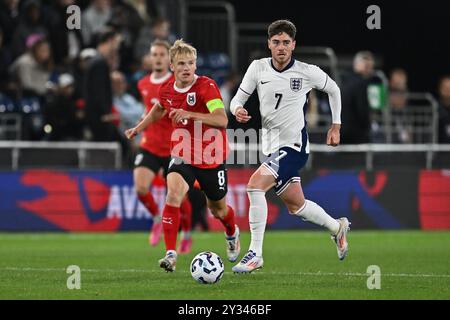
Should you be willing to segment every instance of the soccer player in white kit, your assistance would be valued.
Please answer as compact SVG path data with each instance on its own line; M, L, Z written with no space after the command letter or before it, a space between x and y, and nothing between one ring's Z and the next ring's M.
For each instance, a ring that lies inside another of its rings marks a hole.
M277 20L268 27L268 46L271 51L271 57L253 61L249 67L236 94L229 105L238 122L245 123L251 118L244 106L251 93L256 89L259 97L262 122L262 151L268 157L250 178L247 187L247 191L250 202L249 217L251 240L249 251L232 270L238 273L251 272L263 266L262 248L268 210L265 194L272 187L286 205L290 214L329 230L336 245L339 259L343 260L347 253L348 245L346 237L350 224L347 218L334 219L317 204L305 199L300 182L299 171L306 164L309 153L309 145L305 117L306 107L310 90L317 89L328 93L332 116L332 124L327 134L327 145L336 146L340 144L341 108L340 89L332 79L318 67L295 60L292 56L295 45L296 26L288 20Z

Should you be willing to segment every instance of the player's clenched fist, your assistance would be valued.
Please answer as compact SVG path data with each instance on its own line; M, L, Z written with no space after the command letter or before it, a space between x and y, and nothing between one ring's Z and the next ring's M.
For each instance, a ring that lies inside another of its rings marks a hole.
M251 118L251 116L249 116L247 110L242 107L238 107L235 113L236 120L241 123L244 123L248 122Z
M340 142L340 125L336 124L333 124L331 128L328 130L327 137L327 145L332 146L338 146Z
M128 139L132 139L138 134L138 130L135 128L130 128L125 131L125 134Z

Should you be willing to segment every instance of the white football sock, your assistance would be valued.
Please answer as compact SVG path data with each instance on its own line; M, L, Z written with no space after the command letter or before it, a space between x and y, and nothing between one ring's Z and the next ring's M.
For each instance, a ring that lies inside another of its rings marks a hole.
M340 225L338 221L326 213L324 209L314 202L306 199L304 206L297 211L293 214L301 218L305 221L307 221L326 228L334 235L339 231Z
M251 235L251 241L249 250L251 250L255 252L258 257L262 256L262 251L264 235L266 224L268 211L267 204L264 191L257 189L248 189L247 192L250 201L249 216L249 220Z

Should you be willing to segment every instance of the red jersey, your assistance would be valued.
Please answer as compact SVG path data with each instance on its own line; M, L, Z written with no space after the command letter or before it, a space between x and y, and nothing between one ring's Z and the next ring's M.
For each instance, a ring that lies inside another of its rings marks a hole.
M140 147L160 157L170 157L170 140L173 129L171 121L167 115L163 117L163 118L156 122L151 124L143 131L140 143ZM151 109L155 103L159 102L158 93L161 86L172 79L174 74L169 73L161 79L154 79L151 75L147 75L141 79L139 81L137 85L139 91L141 95L146 108L144 113L147 114Z
M203 124L199 121L185 120L179 123L172 123L175 129L172 135L171 144L171 153L172 157L180 157L187 163L195 167L202 168L214 168L225 162L229 150L227 138L225 129L216 128ZM214 80L204 76L197 76L193 84L189 87L180 89L175 86L175 78L161 85L159 97L160 103L169 113L173 109L182 109L193 112L200 113L210 113L207 104L215 102L219 99L222 100L218 87Z

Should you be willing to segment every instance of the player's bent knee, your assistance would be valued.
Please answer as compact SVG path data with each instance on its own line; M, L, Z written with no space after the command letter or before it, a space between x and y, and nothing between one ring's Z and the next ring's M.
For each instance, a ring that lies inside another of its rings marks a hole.
M263 187L262 183L258 182L255 178L255 180L250 180L247 185L247 190L259 190L263 191L264 188Z

